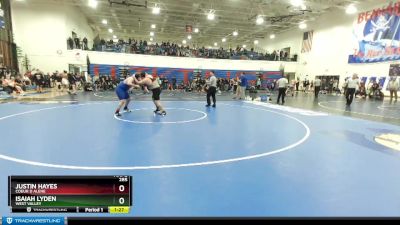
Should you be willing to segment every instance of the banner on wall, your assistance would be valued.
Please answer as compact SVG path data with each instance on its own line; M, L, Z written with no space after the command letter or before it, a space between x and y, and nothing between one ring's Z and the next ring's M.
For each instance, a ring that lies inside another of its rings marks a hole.
M5 21L4 14L4 10L0 8L0 28L5 29ZM1 3L0 5L1 7Z
M396 2L392 2L385 6L358 14L356 21L354 23L353 33L354 41L353 54L349 56L348 63L369 63L389 61L400 60L400 1Z
M275 81L281 78L283 73L280 71L257 71L235 70L222 70L200 69L167 68L161 67L147 67L137 66L115 65L91 64L89 68L90 74L93 76L105 75L106 76L114 75L116 79L134 74L138 72L144 72L163 78L170 80L172 79L176 79L178 83L187 83L188 81L193 79L196 75L200 75L200 77L206 78L210 71L214 71L217 78L225 78L230 79L234 78L239 77L242 71L248 79L250 84L255 84L257 77L261 77L264 82L270 82Z

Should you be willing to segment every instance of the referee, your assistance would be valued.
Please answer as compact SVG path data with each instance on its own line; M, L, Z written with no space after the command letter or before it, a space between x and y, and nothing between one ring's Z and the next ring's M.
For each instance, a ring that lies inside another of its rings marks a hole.
M314 86L315 98L319 98L318 97L320 91L321 83L322 83L321 79L317 78L316 78L314 82Z
M353 74L352 79L348 79L346 82L347 89L346 94L346 98L347 102L346 105L349 106L351 105L353 101L354 95L356 91L359 87L359 85L358 74Z
M282 78L281 78L277 81L277 85L279 89L278 99L277 100L277 104L281 103L280 102L281 96L282 98L282 105L285 104L285 97L288 84L289 83L286 77L285 76L284 74Z
M208 88L207 93L207 103L206 107L210 107L211 105L211 101L210 97L214 98L213 99L213 103L212 107L216 108L216 99L217 83L217 79L215 76L215 75L214 71L211 71L210 74L210 76L206 83L207 83Z

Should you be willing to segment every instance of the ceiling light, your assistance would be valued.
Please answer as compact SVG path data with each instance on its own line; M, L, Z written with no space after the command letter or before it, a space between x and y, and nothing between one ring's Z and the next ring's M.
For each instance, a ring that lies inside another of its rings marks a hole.
M151 37L150 40L151 41L155 40Z
M156 27L156 24L152 24L151 27L153 29L157 28Z
M256 20L256 24L259 25L263 24L264 22L264 18L262 16L258 16Z
M301 10L306 10L307 8L307 6L303 4L303 5L300 6Z
M222 42L226 42L226 38L224 38L223 37Z
M117 36L115 35L113 35L113 39L117 39Z
M244 48L245 48L248 46L246 45L241 46Z
M258 45L259 43L258 39L257 41L256 39L254 42L255 45Z
M234 31L233 34L233 36L238 36L238 31Z
M182 43L185 44L188 42L185 40L183 40Z
M218 46L218 43L216 42L215 41L214 46Z
M155 14L159 14L160 12L160 7L156 6L158 5L156 3L154 8L153 6L152 13Z
M346 13L349 14L353 14L357 13L358 9L357 11L357 8L352 4L350 5L346 8Z
M188 35L187 39L191 40L192 38L192 36L190 35Z
M275 34L271 34L270 37L270 39L275 39L276 35L275 37Z
M299 26L300 29L306 29L307 28L307 24L305 23L301 23Z
M105 19L104 20L103 18L102 23L106 25L108 24L108 21Z
M215 15L213 10L209 10L211 11L207 14L207 19L210 20L214 20L215 19Z
M199 33L199 28L195 28L194 31L195 33Z
M88 0L88 6L92 8L97 8L98 3L97 0Z
M150 36L154 36L154 32L150 32Z
M292 0L290 1L292 5L296 7L300 7L300 6L304 5L304 1L302 0Z
M113 33L113 29L110 28L108 29L109 33Z

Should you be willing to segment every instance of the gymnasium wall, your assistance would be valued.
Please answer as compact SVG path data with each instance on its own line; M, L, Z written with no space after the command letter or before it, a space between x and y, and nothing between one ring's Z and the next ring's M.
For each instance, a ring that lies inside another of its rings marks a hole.
M41 4L34 1L21 1L23 2L12 1L11 8L15 42L21 49L24 55L27 54L29 60L32 68L38 68L46 72L50 72L58 70L68 69L69 62L65 60L65 55L67 51L67 38L71 36L73 30L81 39L86 36L89 41L89 47L93 44L92 40L94 36L93 31L89 26L86 19L81 12L72 6L60 4L58 5Z
M353 23L358 19L358 14L350 15L346 14L343 8L338 9L328 13L315 21L307 21L308 27L306 30L301 30L297 27L290 31L280 34L276 34L276 38L272 40L269 39L259 43L270 51L287 47L291 47L291 53L299 53L299 64L296 70L296 75L303 80L307 74L311 81L318 75L341 75L341 84L344 79L354 73L358 73L362 77L387 77L389 73L389 69L391 62L376 63L368 64L348 64L349 55L354 54L353 31ZM303 32L314 30L313 44L311 52L307 53L301 53L302 42L303 38ZM359 5L359 12L370 10L377 8L382 8L389 5L389 1L382 0L378 0L374 3L369 5L363 4Z

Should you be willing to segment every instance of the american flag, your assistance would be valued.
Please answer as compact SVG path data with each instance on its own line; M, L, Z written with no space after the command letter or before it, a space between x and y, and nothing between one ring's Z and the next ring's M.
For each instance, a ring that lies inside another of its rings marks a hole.
M304 53L310 52L312 48L313 35L313 31L308 31L310 32L305 32L303 36L302 48L301 52Z

